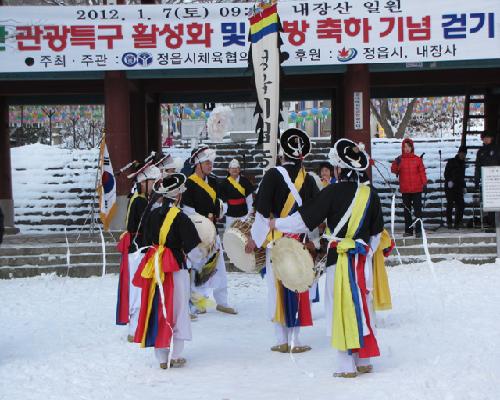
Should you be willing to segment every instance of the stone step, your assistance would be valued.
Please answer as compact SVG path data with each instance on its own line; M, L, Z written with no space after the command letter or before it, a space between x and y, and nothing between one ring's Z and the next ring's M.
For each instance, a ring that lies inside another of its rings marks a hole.
M488 263L494 263L496 259L496 256L492 256L468 255L462 255L459 257L455 257L448 255L440 255L436 254L431 256L431 260L435 263L445 261L458 260L466 264L476 264L476 265ZM421 263L426 262L426 258L419 256L414 256L406 257L402 256L401 259L402 263L405 264ZM399 265L399 261L397 255L391 255L386 261L386 265L390 267Z
M92 207L88 206L80 207L80 209L69 212L64 209L66 205L62 205L58 206L56 205L52 207L46 207L38 209L29 210L25 210L16 213L18 214L17 218L26 218L32 216L38 216L51 218L52 217L75 217L73 216L79 217L86 216L92 211Z
M5 256L0 256L0 266L5 267L39 266L46 266L57 265L66 263L66 256L59 254L43 254L45 255ZM76 265L94 263L102 263L102 253L81 253L79 254L72 254L70 257L70 265ZM122 256L118 253L106 253L106 262L119 264Z
M494 244L490 246L482 246L478 245L474 246L448 246L444 245L438 246L429 246L429 252L432 256L436 254L447 254L451 255L456 254L458 259L464 254L470 254L488 255L496 256L496 244ZM422 246L415 246L413 247L398 247L399 252L401 256L417 256L426 255Z
M66 236L70 245L78 245L90 243L101 243L101 238L99 233L97 230L94 234L84 233L80 235L73 233L66 235L63 233L39 234L22 234L10 236L6 236L4 239L3 245L15 245L34 246L38 244L47 244L48 247L53 244L66 244ZM123 233L115 230L110 232L104 232L103 235L106 242L113 243L119 240L119 236Z
M44 274L55 273L59 276L82 277L98 276L102 275L102 263L97 262L91 263L72 264L68 270L67 264L60 264L37 266L29 265L0 267L0 279L5 279L31 277ZM106 273L119 273L119 262L114 262L107 259L106 269ZM226 258L226 268L228 272L241 272L236 268Z
M428 236L428 241L429 245L436 244L444 244L462 246L482 244L482 243L489 244L496 243L496 238L494 234L463 235L456 235L450 234L445 236ZM397 246L400 247L420 245L423 243L421 238L407 237L409 238L397 238L396 241ZM398 235L396 232L396 238Z
M37 276L43 274L47 274L54 273L59 276L65 276L83 278L102 275L102 263L91 263L73 265L68 268L66 264L57 264L46 266L40 266L4 267L0 267L0 279L23 278ZM119 272L119 263L113 263L109 262L106 266L106 272L107 274Z
M83 226L83 221L78 225L58 224L44 225L40 225L36 222L29 221L22 223L18 223L16 220L16 225L22 232L29 233L37 234L42 233L48 233L50 234L63 232L65 228L68 233L74 233L81 232L86 233L90 231L91 229L90 225Z
M78 228L79 226L80 228L85 224L90 222L83 217L77 218L72 217L64 218L48 216L38 216L35 218L30 219L23 216L17 216L15 220L16 226L21 225L40 225L41 222L43 222L43 227L41 228L49 229L55 225L59 225L60 227L65 227L65 226ZM65 229L63 228L57 230L62 231ZM43 220L36 220L40 218Z
M26 256L31 255L36 256L45 254L56 255L61 255L66 256L67 248L65 244L62 244L58 246L51 245L50 247L42 246L17 246L9 245L0 247L0 257ZM96 254L101 253L101 243L88 243L90 244L78 245L69 245L71 255L89 253L94 253ZM106 249L106 254L117 253L116 244L106 244L105 251Z

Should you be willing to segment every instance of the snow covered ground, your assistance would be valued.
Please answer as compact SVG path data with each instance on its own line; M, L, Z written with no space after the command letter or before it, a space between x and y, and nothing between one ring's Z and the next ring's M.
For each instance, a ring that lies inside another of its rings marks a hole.
M349 380L333 379L332 351L324 334L325 322L322 304L314 306L315 327L303 329L302 340L313 347L312 352L296 355L295 364L288 355L273 353L268 349L273 343L271 324L265 320L265 286L260 276L230 273L230 297L241 313L235 317L212 311L193 323L194 341L186 345L185 354L189 362L184 369L159 370L151 349L144 350L126 342L126 328L114 325L117 275L85 279L59 278L52 276L0 281L0 398L12 400L25 399L282 399L436 399L443 400L476 399L498 399L500 395L498 364L500 358L498 306L500 302L500 270L496 265L470 266L455 261L436 264L436 282L425 263L389 268L394 310L378 314L378 335L382 356L375 361L375 373Z

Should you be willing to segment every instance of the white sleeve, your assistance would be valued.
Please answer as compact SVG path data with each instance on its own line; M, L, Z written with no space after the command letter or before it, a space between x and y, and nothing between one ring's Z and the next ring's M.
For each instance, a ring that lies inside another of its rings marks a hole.
M229 205L225 202L222 202L222 215L219 216L219 218L223 218L222 217L227 214L228 206Z
M285 218L276 218L276 229L282 232L289 233L308 233L309 231L304 222L299 212L296 212L291 215Z
M250 195L246 197L246 201L248 212L249 213L251 213L253 206L253 196L251 193Z
M182 207L182 211L188 216L196 214L196 212L194 208L185 205Z
M255 219L251 229L251 234L252 238L258 247L261 247L265 240L269 231L269 219L264 217L260 212L256 212Z
M365 266L364 270L365 274L366 287L369 292L373 291L373 254L377 249L379 245L381 237L381 233L370 237L369 245L370 249L366 259Z
M381 233L375 235L370 237L370 240L369 245L372 252L374 253L377 249L380 243L381 237Z
M203 262L205 257L203 251L198 247L194 247L187 255L188 264L193 268L197 270L203 265Z

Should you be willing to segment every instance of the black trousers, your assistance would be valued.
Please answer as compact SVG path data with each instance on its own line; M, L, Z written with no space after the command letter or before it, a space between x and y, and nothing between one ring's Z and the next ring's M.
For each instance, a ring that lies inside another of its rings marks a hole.
M449 226L453 224L453 210L455 207L455 221L454 223L455 227L460 225L462 223L464 211L464 196L462 191L447 190L445 192L447 201L446 214L447 223Z
M402 195L404 210L405 232L411 234L412 230L410 227L414 221L422 216L422 193L403 193ZM421 224L417 223L415 226L415 232L420 234L421 230ZM413 208L413 210L416 219L412 219L411 213Z

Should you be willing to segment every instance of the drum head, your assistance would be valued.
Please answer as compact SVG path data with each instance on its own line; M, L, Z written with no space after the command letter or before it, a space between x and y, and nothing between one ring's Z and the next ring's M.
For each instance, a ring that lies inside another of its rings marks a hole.
M245 248L247 241L246 237L238 230L230 227L224 234L223 239L223 247L230 261L241 271L250 273L257 272L255 257L255 253L248 254L245 252Z
M207 218L199 214L193 214L189 216L197 231L201 241L200 248L207 254L214 245L216 238L216 232L215 225Z
M304 248L302 243L294 239L286 237L282 237L276 241L271 251L272 265L276 278L282 282L284 286L290 290L298 292L304 292L313 284L315 276L314 267L314 262L308 250Z

